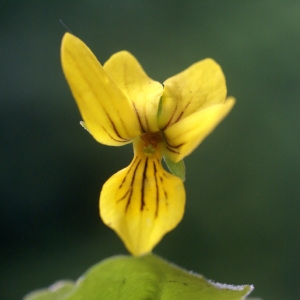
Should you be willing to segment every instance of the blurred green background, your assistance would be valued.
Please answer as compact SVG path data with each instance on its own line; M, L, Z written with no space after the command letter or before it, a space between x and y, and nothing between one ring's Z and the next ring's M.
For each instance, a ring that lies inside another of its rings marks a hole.
M0 1L0 54L1 194L0 208L1 252L0 299L19 299L31 290L47 286L59 279L76 279L91 265L109 256L127 253L117 236L103 225L98 215L98 197L102 185L108 177L129 164L132 157L132 146L117 148L101 146L79 126L80 116L61 70L59 53L61 38L66 30L59 22L59 18L79 37L85 41L102 62L119 49L127 49L137 57L151 78L162 81L201 59L211 57L220 63L227 78L228 92L238 99L233 111L187 160L187 201L185 217L177 229L167 235L155 249L155 253L181 266L219 282L237 284L255 284L254 296L260 296L265 299L296 299L299 293L300 276L299 241L300 117L300 1L258 0L248 1L56 1Z

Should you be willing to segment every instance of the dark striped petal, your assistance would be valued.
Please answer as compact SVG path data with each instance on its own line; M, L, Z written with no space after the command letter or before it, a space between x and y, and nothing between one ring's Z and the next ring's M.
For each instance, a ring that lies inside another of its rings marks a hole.
M83 119L86 127L98 142L108 145L119 146L131 142L132 138L136 137L141 133L138 119L135 111L127 97L106 72L88 47L79 39L71 34L66 33L63 38L61 48L61 58L63 70L73 95L76 101Z
M214 105L202 110L198 111L167 128L164 132L165 140L166 138L165 145L164 155L174 162L178 162L188 155L203 141L228 114L232 108L235 102L234 98L230 97L223 103Z
M155 132L159 130L157 119L157 115L159 102L163 92L163 88L162 84L151 79L145 72L142 67L133 55L126 51L120 51L111 56L107 62L105 63L103 67L126 96L131 102L137 115L142 132Z
M112 176L103 186L100 197L100 214L104 223L115 231L120 237L129 251L134 255L141 255L150 252L166 233L173 229L181 220L184 212L185 200L185 192L182 180L164 170L161 164L161 160L155 155L144 155L144 153L137 153L129 166Z

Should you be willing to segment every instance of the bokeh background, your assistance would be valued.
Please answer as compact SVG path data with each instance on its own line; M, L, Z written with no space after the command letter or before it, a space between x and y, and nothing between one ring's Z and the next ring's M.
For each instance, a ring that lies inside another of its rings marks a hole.
M109 256L127 253L117 236L103 225L98 215L98 197L102 185L108 177L129 164L132 157L131 146L116 148L100 145L79 125L80 115L61 71L59 52L61 39L66 29L59 23L60 19L79 37L86 42L102 63L118 50L127 49L135 55L151 77L161 82L204 57L212 57L221 64L227 79L228 93L238 99L233 111L187 160L187 201L185 217L177 229L167 235L153 252L181 266L219 282L237 284L255 284L254 296L260 296L265 299L295 299L299 296L300 270L299 248L300 148L300 1L283 0L225 1L57 1L51 1L0 1L0 109L1 139L0 156L1 165L0 218L1 248L0 299L19 299L31 290L47 286L59 279L76 279L93 264Z

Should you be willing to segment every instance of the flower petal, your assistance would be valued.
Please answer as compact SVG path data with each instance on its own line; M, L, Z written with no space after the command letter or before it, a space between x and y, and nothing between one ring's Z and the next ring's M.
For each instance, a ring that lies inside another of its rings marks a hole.
M165 155L170 159L176 162L180 161L182 159L193 151L202 141L205 137L213 131L213 130L231 110L236 100L230 97L223 103L214 105L202 110L200 110L186 118L178 122L167 128L164 132L166 140L166 144Z
M157 120L157 112L160 99L163 92L163 88L162 84L149 78L139 63L133 55L126 51L120 51L112 56L104 65L104 68L115 82L117 86L121 89L132 103L135 109L143 132L155 132L159 130Z
M164 170L159 159L153 156L140 156L136 155L130 165L126 168L113 175L103 186L100 197L100 214L104 223L115 231L120 237L129 251L134 255L141 255L150 252L166 233L174 228L181 220L184 212L185 200L185 191L182 181L177 177L169 173Z
M163 129L173 124L199 110L215 104L223 103L226 97L226 87L225 78L219 65L213 59L205 59L194 64L182 72L168 79L164 83L164 91L161 105L162 109L159 116L159 125L161 129Z
M61 57L63 70L73 95L76 101L86 126L89 131L98 142L109 145L117 146L125 144L130 142L132 138L140 134L138 118L131 104L128 100L126 96L108 75L91 51L81 40L69 33L66 33L63 38L61 48Z

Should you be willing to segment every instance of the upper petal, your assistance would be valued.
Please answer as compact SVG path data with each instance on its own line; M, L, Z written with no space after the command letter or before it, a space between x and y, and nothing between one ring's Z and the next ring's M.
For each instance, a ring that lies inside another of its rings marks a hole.
M63 38L61 48L61 58L63 70L79 109L87 128L97 141L104 144L118 146L130 142L132 138L140 134L140 128L137 116L131 104L128 100L126 96L110 77L87 46L81 40L69 33L66 33Z
M171 125L199 110L209 106L224 102L226 95L226 87L225 78L219 65L213 59L205 59L194 64L182 72L168 79L164 83L164 90L161 105L162 108L159 117L159 125L161 129Z
M234 105L235 101L231 96L223 103L210 106L202 110L198 111L186 118L172 125L165 130L164 133L166 141L165 155L169 157L172 161L178 162L193 151L202 141L223 119L230 111Z
M133 105L142 128L143 132L155 132L159 130L157 120L157 114L159 102L163 91L163 87L160 83L149 78L139 63L133 55L126 51L120 51L112 56L104 65L104 68L114 81L118 87L120 87L132 104Z
M181 220L184 212L185 200L185 192L182 180L164 170L159 159L154 156L142 156L136 155L130 165L126 168L113 175L103 186L100 197L100 212L103 222L108 226L117 232L128 250L134 255L141 255L150 252L166 233L174 228Z

